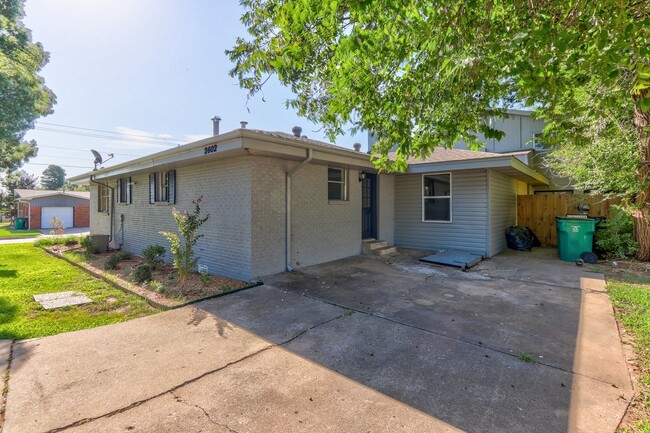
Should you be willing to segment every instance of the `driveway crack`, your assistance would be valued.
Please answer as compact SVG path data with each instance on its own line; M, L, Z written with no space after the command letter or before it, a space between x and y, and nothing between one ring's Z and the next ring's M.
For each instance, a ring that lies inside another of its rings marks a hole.
M343 314L337 316L319 323L308 328L302 331L293 337L283 342L278 344L278 346L283 346L292 342L308 332L314 329L334 321L339 319L343 317Z
M212 423L216 425L227 429L231 433L239 433L238 431L233 429L226 424L220 423L213 419L207 411L202 407L196 404L191 404L183 399L183 398L179 396L172 391L169 393L175 398L177 402L184 404L189 407L194 407L200 409L204 414L208 420Z
M95 417L81 419L67 425L49 430L49 433L55 433L60 432L104 418L110 417L117 414L122 413L167 394L173 394L174 391L193 383L205 377L226 369L241 362L249 359L259 354L277 346L272 344L263 348L241 358L237 360L229 362L222 366L203 373L191 379L189 379L164 391L144 399L135 402L123 407Z

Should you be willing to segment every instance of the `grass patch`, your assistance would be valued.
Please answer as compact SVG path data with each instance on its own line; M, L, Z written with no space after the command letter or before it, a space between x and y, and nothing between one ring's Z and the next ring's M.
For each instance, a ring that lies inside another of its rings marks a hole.
M120 322L158 312L141 298L114 288L105 282L90 275L65 261L53 257L32 244L11 244L0 247L0 339L23 339L50 335ZM57 292L61 291L74 291L82 293L92 299L93 303L50 310L44 310L33 298L34 294Z
M0 239L6 238L25 237L31 237L40 236L42 233L38 230L17 230L13 229L10 222L0 223Z
M627 331L633 335L636 342L635 351L638 357L638 364L641 376L639 382L639 394L634 405L635 418L640 420L633 425L620 431L625 432L650 432L650 384L650 286L634 282L617 280L609 280L607 287L608 292L614 306L617 319L622 323Z

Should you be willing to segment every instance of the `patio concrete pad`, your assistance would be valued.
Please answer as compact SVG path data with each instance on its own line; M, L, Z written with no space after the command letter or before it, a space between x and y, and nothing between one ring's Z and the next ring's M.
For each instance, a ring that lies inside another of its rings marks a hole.
M202 407L211 418L225 421L230 429L237 432L382 432L461 432L458 429L360 384L280 348L275 348L237 364L217 375L191 384L174 392L182 400Z
M191 308L183 308L119 324L15 343L9 385L10 391L6 408L5 431L13 433L47 431L65 426L85 418L93 418L128 406L167 391L178 385L269 347L269 343L202 310Z
M273 343L280 344L290 340L306 330L325 322L337 318L344 314L344 309L289 292L265 285L196 304L198 307L223 319L233 322Z
M217 433L232 433L232 430L213 422L201 408L178 400L172 393L167 393L157 398L151 400L129 410L99 419L74 427L73 432L78 433L121 432L148 432L155 433L159 432L170 433L204 432Z
M51 309L84 304L93 302L91 299L84 295L73 291L68 291L64 292L59 292L43 294L38 294L33 296L34 300L39 303L45 309Z

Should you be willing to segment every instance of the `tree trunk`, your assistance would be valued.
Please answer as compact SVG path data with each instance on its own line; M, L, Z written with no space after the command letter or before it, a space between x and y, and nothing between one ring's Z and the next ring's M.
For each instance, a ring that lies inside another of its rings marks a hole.
M636 196L636 205L637 209L632 213L635 238L637 242L637 248L636 259L643 261L650 261L650 112L642 112L638 102L647 95L648 89L642 91L633 95L635 104L634 123L638 136L639 163L636 174L639 185L643 186L643 191Z

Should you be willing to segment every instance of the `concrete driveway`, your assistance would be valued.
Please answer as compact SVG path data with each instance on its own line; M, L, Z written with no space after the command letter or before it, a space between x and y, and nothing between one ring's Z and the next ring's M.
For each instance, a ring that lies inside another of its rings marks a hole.
M386 431L422 432L449 431L488 432L613 432L633 394L610 305L600 276L557 260L551 251L540 249L533 254L509 252L485 262L468 272L422 264L416 258L423 253L406 251L393 258L356 257L267 278L263 286L177 310L115 325L13 344L5 424L6 432L71 431L183 431L247 432Z

